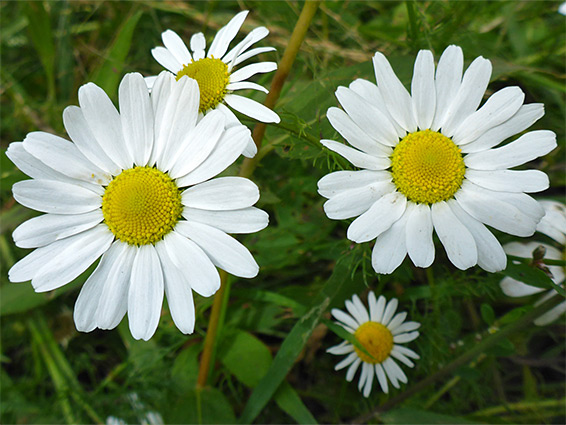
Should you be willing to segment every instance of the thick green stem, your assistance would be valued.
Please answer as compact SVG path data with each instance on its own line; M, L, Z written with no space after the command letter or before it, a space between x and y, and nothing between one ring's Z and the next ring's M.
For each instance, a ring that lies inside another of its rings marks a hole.
M484 340L475 345L469 350L440 370L414 385L402 393L390 399L386 402L369 413L360 417L353 421L353 423L366 423L381 413L388 411L394 406L404 401L413 395L424 389L439 379L445 377L464 365L468 364L475 358L493 346L513 333L523 329L535 319L564 300L560 295L555 296L531 310L516 321L503 328L498 332L485 338Z
M272 109L279 97L284 83L291 69L319 3L319 0L314 1L306 1L282 58L272 82L269 93L264 101L264 105ZM219 324L223 319L227 303L224 296L229 282L227 274L221 270L221 286L215 295L209 320L209 324L205 338L203 351L201 356L196 386L201 389L206 385L214 353L216 337L218 332ZM244 159L239 175L243 177L251 177L262 155L252 159ZM267 125L258 122L254 128L252 136L259 150Z

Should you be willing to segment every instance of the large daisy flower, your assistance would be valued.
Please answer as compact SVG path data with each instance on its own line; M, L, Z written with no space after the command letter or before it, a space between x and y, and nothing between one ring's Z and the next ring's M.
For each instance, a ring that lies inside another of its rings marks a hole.
M113 329L128 312L130 330L134 338L147 340L153 335L158 324L165 291L173 320L182 333L193 333L195 318L192 291L207 297L215 293L221 282L215 265L237 276L251 278L258 274L258 266L249 251L228 233L251 233L267 227L267 213L251 206L260 198L257 186L245 178L233 177L212 178L225 169L239 157L250 133L243 125L226 128L224 115L217 110L198 120L199 89L196 81L186 77L177 82L170 73L163 72L158 78L150 96L142 75L134 73L124 76L119 88L119 113L102 89L90 82L79 89L79 107L69 106L63 113L64 126L73 142L44 132L30 132L23 141L10 144L6 154L21 170L33 179L16 183L13 188L14 198L24 206L46 213L23 223L12 233L17 247L36 249L13 266L9 272L11 282L30 281L37 292L50 291L71 282L102 256L101 260L82 288L75 306L74 319L78 330L88 332L96 328Z
M402 312L395 314L398 304L397 299L393 298L387 303L384 296L380 296L378 300L371 290L368 296L369 313L357 295L353 296L352 300L347 300L345 304L349 314L339 309L332 309L331 313L338 320L338 324L351 333L366 350L370 356L363 352L352 344L345 341L326 350L333 355L349 355L335 366L335 370L339 370L349 366L346 376L348 382L352 381L361 363L361 372L358 387L365 397L369 396L375 375L384 393L388 393L388 379L395 388L400 388L399 382L407 383L406 375L394 359L412 368L414 364L410 359L420 359L419 355L402 344L415 340L419 335L418 329L421 324L411 321L405 322L408 313Z
M507 254L524 258L532 258L533 252L538 246L543 246L545 250L544 258L554 260L566 260L566 205L555 201L544 200L539 202L543 205L546 213L538 225L537 230L553 239L561 245L561 250L545 243L531 241L526 243L512 242L504 245L504 249ZM520 297L527 296L543 292L543 288L535 287L516 280L507 276L500 283L501 288L505 294L511 297ZM543 326L552 322L566 312L566 300L539 317L534 322L536 325ZM566 278L566 269L563 267L550 265L547 270L551 273L552 280L558 285L562 285ZM552 289L544 294L534 305L539 305L556 294L556 290Z
M272 47L261 47L247 50L253 45L268 35L269 31L264 27L255 28L238 44L228 51L228 47L239 31L249 11L242 11L233 17L228 24L219 30L206 53L206 42L203 33L194 34L190 40L191 53L179 35L169 29L162 33L162 40L165 47L155 47L151 52L156 61L179 78L186 75L198 82L201 93L199 111L205 113L212 109L220 109L226 116L228 125L239 124L238 120L226 105L243 114L265 123L277 123L281 120L276 113L256 101L233 93L238 90L250 89L269 92L260 85L246 80L256 74L274 71L277 67L276 62L261 62L248 65L237 70L233 68L248 59L261 53L276 50ZM251 138L244 153L247 156L254 156L257 149ZM146 80L151 89L154 77L148 77Z
M501 147L494 148L508 138L528 128L544 114L543 104L523 104L524 94L519 87L507 87L496 92L478 109L491 75L491 62L481 57L476 58L463 75L463 52L458 46L449 46L443 53L435 70L432 52L421 50L416 59L410 94L396 76L385 56L378 52L373 59L377 85L362 79L337 89L336 96L344 109L330 108L327 115L330 122L352 147L330 140L321 140L322 144L362 170L333 172L318 182L319 193L329 199L323 206L330 219L345 219L358 216L348 228L347 237L358 244L376 239L372 257L373 268L379 273L391 273L401 264L407 254L418 268L431 266L435 256L433 229L443 245L451 262L461 270L477 265L492 273L506 268L506 256L499 242L485 225L516 236L532 236L545 210L528 194L546 189L550 184L546 174L537 170L509 170L552 151L556 145L556 135L550 131L532 131Z

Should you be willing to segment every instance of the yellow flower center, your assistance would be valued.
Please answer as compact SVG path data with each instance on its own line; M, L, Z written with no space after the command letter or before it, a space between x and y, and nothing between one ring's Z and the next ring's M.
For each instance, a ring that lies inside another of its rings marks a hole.
M102 210L105 223L119 240L134 245L143 245L157 242L173 229L182 213L181 194L177 186L167 174L150 167L135 167L122 172L111 181L105 190L102 200Z
M437 132L428 130L411 133L401 140L394 150L391 159L393 181L399 191L405 195L407 199L416 203L432 204L452 198L461 186L465 173L465 164L460 150L451 139Z
M369 321L360 326L355 332L354 335L361 344L372 357L371 357L364 353L356 347L354 347L359 358L364 362L374 364L381 363L388 358L393 348L393 336L390 330L385 326L380 323Z
M217 106L224 98L227 92L226 88L230 80L230 74L227 66L222 60L211 57L209 58L203 58L195 62L194 61L184 66L182 70L178 72L176 77L177 81L184 75L196 80L198 84L200 92L200 104L199 111L203 113L208 110Z

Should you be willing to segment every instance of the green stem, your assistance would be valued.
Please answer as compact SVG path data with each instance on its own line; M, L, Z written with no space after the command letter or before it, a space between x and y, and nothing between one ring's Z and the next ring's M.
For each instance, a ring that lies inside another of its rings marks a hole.
M560 296L556 295L543 303L532 309L516 321L503 328L498 332L485 338L484 340L475 345L469 350L440 370L414 385L402 393L390 399L386 402L369 413L354 420L353 423L366 423L381 413L388 411L394 406L404 401L413 395L421 391L441 378L452 373L464 365L469 363L475 358L490 348L516 331L522 330L534 320L542 314L559 304L564 299Z
M264 105L272 109L279 97L284 83L290 71L314 15L319 5L319 0L314 1L306 1L282 58L272 82L269 93L264 101ZM226 288L229 284L227 272L221 271L221 285L214 297L207 333L205 337L203 351L201 356L196 387L201 389L206 385L214 354L215 342L220 320L224 317L227 304L227 296L223 295L228 292ZM239 173L240 177L250 177L262 156L257 155L254 159L245 158ZM252 136L259 150L267 125L258 122L254 128Z
M471 416L477 417L479 416L483 417L487 417L495 415L502 413L509 413L509 411L518 411L534 409L554 407L562 407L566 406L566 401L563 399L559 399L555 400L544 400L528 402L520 402L507 404L499 406L490 407L473 413Z

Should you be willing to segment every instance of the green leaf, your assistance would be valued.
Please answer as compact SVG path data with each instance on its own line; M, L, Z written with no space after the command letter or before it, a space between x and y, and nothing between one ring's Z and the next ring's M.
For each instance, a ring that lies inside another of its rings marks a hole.
M198 357L202 349L201 344L194 344L182 350L176 357L171 370L171 377L179 391L189 390L195 387L197 380L199 366Z
M554 289L561 295L566 297L566 292L562 286L555 284L549 276L542 270L530 264L525 263L525 261L530 261L520 257L508 256L513 261L508 261L507 268L500 273L507 276L524 283L533 286L546 289Z
M111 97L115 95L119 82L122 77L122 71L124 67L126 58L129 52L131 45L134 31L143 12L140 10L126 17L121 27L117 30L117 34L113 42L104 55L104 59L99 67L92 75L91 80L105 91Z
M288 414L299 424L317 424L316 420L308 409L304 404L295 390L287 381L283 381L274 396L274 400L280 408Z
M186 392L180 393L178 398L170 401L170 408L163 412L165 423L186 424L222 424L226 423L233 424L236 420L234 413L230 404L222 392L214 388L206 388L202 389L192 389Z
M479 423L459 417L447 415L421 410L409 408L398 408L383 414L380 417L384 424L463 424L476 424Z
M251 394L240 419L240 423L252 423L257 416L268 402L282 382L294 363L321 317L339 291L343 284L351 282L350 272L357 258L355 249L338 260L332 274L325 285L316 297L307 312L294 326L283 342L269 370Z
M247 332L236 330L230 333L226 329L224 333L230 335L223 340L222 344L219 348L219 359L228 370L241 382L249 387L255 387L268 370L272 360L271 354L268 347L256 337Z
M483 319L488 325L492 325L494 323L495 319L495 313L493 309L489 304L483 303L480 308L481 315Z
M54 67L55 61L55 50L53 38L53 33L50 21L50 17L45 9L44 3L40 1L27 1L20 4L28 20L28 25L27 29L34 46L38 53L41 62L47 76L48 96L53 100L55 93Z
M369 358L374 359L373 357L366 349L357 339L354 335L347 331L341 326L335 323L330 320L322 318L322 322L334 333L341 338L346 340L352 344L358 349L368 356Z

